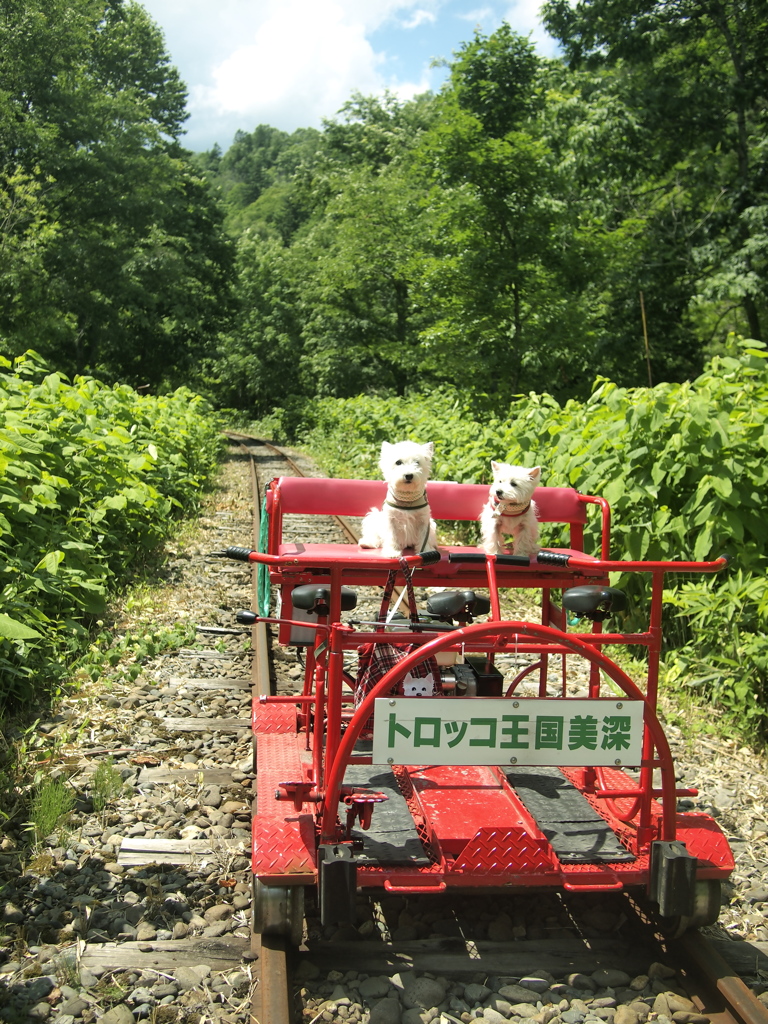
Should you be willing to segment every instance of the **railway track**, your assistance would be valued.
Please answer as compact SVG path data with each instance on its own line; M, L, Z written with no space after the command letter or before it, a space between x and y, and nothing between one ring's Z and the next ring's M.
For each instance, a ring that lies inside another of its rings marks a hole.
M273 936L263 937L253 932L251 940L254 959L259 963L258 983L253 990L252 1020L264 1023L287 1024L296 1018L297 1007L290 983L288 965L289 949L284 939ZM253 438L228 432L230 438L250 454L250 475L254 507L254 546L258 545L259 529L259 514L266 485L276 475L307 475L297 462L283 450L265 441L255 443ZM266 627L262 622L252 628L254 657L252 662L251 685L254 700L273 691L278 692L278 682L272 679L270 668L269 640ZM339 531L347 539L355 541L357 534L353 525L342 517L333 517L333 531ZM254 447L272 454L272 459L254 454ZM254 571L254 607L258 606L256 575ZM279 690L291 693L292 687L289 682ZM254 801L253 814L257 810Z
M536 1024L616 1019L624 1024L640 1024L647 1017L687 1024L708 1019L716 1024L766 1024L768 1012L714 946L696 930L675 941L666 941L625 897L608 898L604 895L567 902L564 898L529 896L515 900L494 896L492 910L485 903L483 928L477 929L472 900L430 896L424 903L394 899L359 901L360 927L346 938L342 930L327 936L309 907L302 953L292 955L282 940L254 938L254 954L259 957L260 983L254 992L253 1019L269 1024L288 1024L302 1014L306 1021L364 1020L367 1012L372 1023L404 1020L411 1024L432 1019L429 1008L417 998L409 1000L412 1010L399 1018L392 997L411 977L447 981L439 1020L448 1022L473 1020L481 1011L461 996L479 994L492 977L500 988L500 980L538 994L539 998L516 1006L518 1016L488 1013L484 1020L521 1019L521 1006L537 1009ZM254 677L254 694L265 693L267 638L265 625L254 627ZM289 467L290 474L303 475L301 467L277 447L261 442L260 446ZM330 528L356 540L355 524L336 518ZM252 459L254 486L260 490L257 463L265 467L266 459ZM287 473L270 462L266 478ZM236 438L253 452L252 439ZM502 934L508 920L509 935Z
M105 812L83 811L76 819L80 840L52 846L47 871L32 866L6 895L6 919L15 906L24 923L6 923L14 944L10 960L0 968L0 1020L33 1020L46 1015L59 1024L86 1024L124 1006L133 1019L160 1024L311 1024L420 1024L529 1019L538 1024L642 1024L648 1018L676 1024L765 1024L768 1015L741 978L768 978L768 960L755 945L709 941L696 933L666 943L623 895L486 894L479 896L358 896L356 926L323 927L312 896L307 897L301 949L289 949L276 937L261 938L251 930L250 832L253 777L251 705L262 693L294 694L304 674L295 649L280 647L264 626L242 629L234 619L237 609L255 607L255 576L250 567L211 556L228 545L257 545L259 494L273 476L312 473L312 467L261 441L233 434L228 489L203 524L204 534L193 549L170 559L168 604L155 610L158 622L197 621L199 644L158 656L141 675L100 695L103 713L75 743L61 742L58 767L88 802L97 765L109 759L120 772L125 791ZM357 522L295 518L296 539L343 543ZM45 728L52 736L83 719L82 698L73 696ZM52 979L46 1009L32 1015L30 978ZM360 593L360 617L378 612L379 592ZM83 980L74 995L63 981L76 968ZM106 1024L129 1024L128 1017L111 1016Z

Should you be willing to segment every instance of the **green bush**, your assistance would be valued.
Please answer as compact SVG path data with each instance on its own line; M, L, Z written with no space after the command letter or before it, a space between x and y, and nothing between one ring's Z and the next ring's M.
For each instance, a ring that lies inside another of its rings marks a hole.
M198 506L200 491L216 468L221 441L211 410L202 399L183 388L167 396L143 396L125 385L108 387L91 378L76 378L72 383L47 369L33 352L12 363L0 356L0 561L0 702L27 699L37 678L54 682L64 674L68 660L87 646L90 619L104 610L107 595L117 590L171 531L174 519Z
M410 439L436 442L435 478L488 483L491 459L542 467L544 484L572 487L607 498L613 511L612 558L712 560L727 552L733 557L733 569L716 577L667 577L666 678L714 701L752 732L765 731L768 720L768 593L764 581L766 565L764 497L768 475L768 355L762 343L732 339L727 355L715 358L693 382L627 390L600 378L587 402L568 401L562 406L548 394L520 396L505 419L478 415L478 405L454 391L402 399L360 398L324 402L305 442L332 475L374 477L380 441ZM627 574L616 582L627 590L637 611L626 623L632 628L643 619L647 598L642 577ZM596 552L599 528L596 518L588 533L588 550Z

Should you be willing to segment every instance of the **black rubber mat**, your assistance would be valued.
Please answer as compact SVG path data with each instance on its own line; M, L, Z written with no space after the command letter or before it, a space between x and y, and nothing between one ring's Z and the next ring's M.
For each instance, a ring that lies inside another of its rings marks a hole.
M416 866L426 865L430 863L418 835L412 816L391 769L386 765L348 765L344 778L344 784L368 789L385 794L389 799L374 805L370 830L353 827L352 834L356 840L362 840L363 849L354 853L357 863L384 864L404 864ZM344 805L340 804L339 809L340 818L344 821Z
M606 863L635 860L635 856L620 843L604 818L594 809L581 792L572 785L556 767L531 766L527 767L504 768L505 775L526 808L536 821L539 828L548 840L562 863Z

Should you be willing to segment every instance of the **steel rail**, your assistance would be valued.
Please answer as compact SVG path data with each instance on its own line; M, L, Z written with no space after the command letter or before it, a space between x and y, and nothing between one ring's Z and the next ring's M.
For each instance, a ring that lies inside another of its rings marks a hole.
M658 959L673 966L697 1012L709 1018L712 1024L768 1024L768 1009L762 1004L727 960L699 929L690 929L677 938L667 937L665 925L658 917L655 909L643 901L625 894L629 920L648 943L656 945L659 951Z
M294 1017L291 1007L291 991L289 974L287 945L284 939L271 936L261 936L254 931L252 919L251 930L251 955L259 964L258 981L252 993L250 1014L252 1024L292 1024ZM270 679L267 632L265 623L257 621L252 628L253 655L251 666L252 702L257 702L259 698L270 694ZM260 525L261 495L255 460L252 452L242 439L255 440L244 435L235 435L225 432L250 456L250 477L253 502L253 547L258 548ZM257 780L254 779L251 820L255 819L257 808L256 802ZM254 606L258 605L257 576L254 572L252 582ZM254 746L254 771L255 767L255 750Z
M257 941L259 962L259 982L254 992L251 1007L251 1024L292 1024L295 1018L291 1008L291 990L289 982L287 941L284 937L270 936L260 936Z
M306 478L306 475L292 458L278 447L268 442L250 436L228 431L223 433L234 440L241 441L247 439L269 449L286 461L299 477ZM352 543L356 544L359 538L359 534L349 523L345 517L334 515L330 516L340 527Z
M698 930L694 929L684 933L680 938L669 943L669 951L679 960L683 961L688 968L692 991L690 996L694 1002L702 1004L702 1011L714 1021L718 1018L725 1024L730 1021L740 1024L768 1024L768 1009L759 1000L723 957ZM709 989L709 997L704 1001L699 993L700 984L705 993Z

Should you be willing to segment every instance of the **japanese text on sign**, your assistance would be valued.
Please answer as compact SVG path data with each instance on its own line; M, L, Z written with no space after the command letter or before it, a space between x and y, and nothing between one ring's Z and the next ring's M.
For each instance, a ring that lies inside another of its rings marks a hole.
M481 764L638 766L641 758L643 726L643 701L633 700L597 699L479 699L386 697L375 700L373 751L373 763L474 765Z

